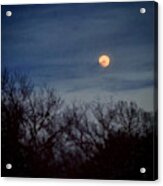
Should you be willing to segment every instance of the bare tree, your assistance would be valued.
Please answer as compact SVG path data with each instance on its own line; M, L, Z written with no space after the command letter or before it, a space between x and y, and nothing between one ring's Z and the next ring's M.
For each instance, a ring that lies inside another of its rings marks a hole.
M153 144L154 113L150 112L146 112L133 102L119 101L114 103L111 101L107 103L95 102L87 104L75 102L66 106L62 99L54 89L44 87L42 89L33 86L30 80L26 76L19 73L10 74L6 69L2 74L2 96L1 100L2 108L2 157L5 161L18 162L19 170L24 166L31 176L72 177L103 178L121 178L129 174L134 177L135 167L139 166L143 163L152 168L152 156L148 155L152 152ZM18 175L23 174L21 170Z
M2 85L1 90L1 105L2 113L1 111L2 117L1 116L2 122L2 156L3 162L11 162L11 163L18 160L20 161L19 165L21 165L21 157L20 153L21 145L19 142L20 137L20 133L19 129L24 118L25 109L26 105L27 98L31 95L33 88L33 86L31 82L25 75L21 75L17 73L13 73L12 76L5 68L2 72L1 85Z

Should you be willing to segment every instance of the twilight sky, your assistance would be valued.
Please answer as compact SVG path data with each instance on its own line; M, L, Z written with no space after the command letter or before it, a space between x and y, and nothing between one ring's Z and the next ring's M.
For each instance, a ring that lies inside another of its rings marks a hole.
M142 107L148 110L153 110L154 66L154 32L153 28L154 22L154 3L152 2L127 3L108 3L86 4L24 5L14 5L2 6L2 69L5 65L11 71L19 71L29 75L31 79L35 82L36 86L41 86L45 84L56 89L68 102L73 100L90 101L98 98L102 101L109 101L110 97L113 99L131 100L135 101ZM111 58L111 65L107 68L101 68L98 63L98 57L102 54L108 54ZM146 14L140 14L139 9L144 6L147 10ZM12 11L13 15L10 17L6 17L6 10Z

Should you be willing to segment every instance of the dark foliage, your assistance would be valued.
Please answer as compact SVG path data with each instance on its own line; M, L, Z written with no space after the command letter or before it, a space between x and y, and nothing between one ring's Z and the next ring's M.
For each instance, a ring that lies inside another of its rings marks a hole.
M153 172L155 168L153 164L154 160L154 143L156 146L156 141L157 137L154 132L155 127L154 122L154 113L147 112L137 106L137 104L132 102L130 103L124 101L104 103L94 102L89 104L80 104L74 103L70 105L66 106L55 90L46 88L40 89L35 89L26 76L15 74L10 75L5 69L2 74L2 96L1 100L2 112L2 172L3 176L43 177L74 178L115 179L140 179L149 180L153 179ZM140 174L139 170L142 166L147 168L147 174ZM13 169L8 171L5 168L6 163L12 163Z

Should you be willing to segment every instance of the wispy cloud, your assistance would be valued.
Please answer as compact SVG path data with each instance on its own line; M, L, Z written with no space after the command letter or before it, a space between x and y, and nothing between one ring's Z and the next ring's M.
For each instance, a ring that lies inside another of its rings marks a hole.
M141 88L153 87L153 75L154 57L153 44L154 38L153 29L153 3L140 2L131 4L115 3L81 4L45 5L33 5L27 6L23 5L5 6L2 7L2 65L6 66L11 70L19 70L30 74L31 78L35 81L37 86L47 83L51 86L55 86L62 91L67 92L79 92L83 90L93 89L96 95L96 89L112 92L119 92L127 90L137 90ZM111 66L107 69L101 69L97 61L100 54L107 53L111 56ZM143 6L147 8L147 13L143 15L139 14L139 8ZM5 11L9 9L13 12L13 16L9 18L5 16Z

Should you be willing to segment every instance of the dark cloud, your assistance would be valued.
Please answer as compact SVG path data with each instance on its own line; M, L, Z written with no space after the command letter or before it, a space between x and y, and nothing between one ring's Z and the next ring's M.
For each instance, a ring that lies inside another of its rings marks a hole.
M54 81L56 86L69 87L62 90L73 91L77 91L90 87L96 89L96 87L110 91L133 90L153 86L153 77L152 72L154 64L154 51L153 47L154 37L153 29L154 19L154 6L153 2L139 2L135 3L108 3L86 4L38 5L24 5L2 6L2 66L6 66L11 70L19 70L30 74L38 86L47 82L52 85ZM108 53L111 57L112 62L109 69L100 69L97 62L98 56L103 53ZM142 15L138 12L141 7L147 8L147 13ZM10 10L14 13L12 17L5 17L6 10ZM106 78L102 78L108 74L111 82ZM135 74L130 81L130 79L132 73ZM67 85L67 80L73 82ZM142 74L149 74L148 78ZM138 80L139 75L142 78Z

